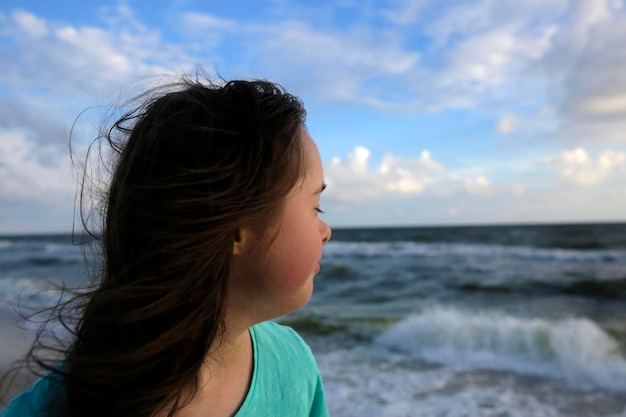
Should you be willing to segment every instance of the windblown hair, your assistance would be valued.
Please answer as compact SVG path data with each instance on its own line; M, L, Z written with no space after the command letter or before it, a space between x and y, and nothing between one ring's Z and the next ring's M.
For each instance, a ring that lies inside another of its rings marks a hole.
M64 382L67 394L67 411L70 416L144 417L173 414L190 400L197 390L197 375L210 347L219 344L224 324L224 308L235 242L240 227L245 225L274 230L285 198L304 175L304 147L300 135L305 123L305 111L300 101L276 84L264 81L231 81L219 86L198 77L184 80L173 89L152 91L142 105L124 115L106 134L106 141L116 158L106 199L101 238L102 259L100 278L96 288L87 295L72 343L58 372Z

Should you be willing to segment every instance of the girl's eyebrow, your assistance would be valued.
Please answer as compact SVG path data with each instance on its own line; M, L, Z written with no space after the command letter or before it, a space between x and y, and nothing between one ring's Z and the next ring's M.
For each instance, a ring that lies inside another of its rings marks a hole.
M314 195L319 194L320 194L326 189L327 185L326 183L323 183L321 187L313 193Z

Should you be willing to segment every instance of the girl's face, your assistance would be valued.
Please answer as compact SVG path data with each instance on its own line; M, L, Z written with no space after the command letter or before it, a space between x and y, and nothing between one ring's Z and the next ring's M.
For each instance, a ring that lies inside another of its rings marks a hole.
M304 179L288 194L279 222L278 234L265 252L259 251L268 237L248 228L243 228L240 235L241 239L235 245L233 266L227 306L227 317L235 315L252 324L277 317L294 311L304 306L310 299L313 288L313 277L319 270L319 262L322 256L322 246L330 239L331 231L328 225L319 217L320 197L324 187L324 178L321 160L317 147L307 132L302 128L301 133L306 156L306 173Z

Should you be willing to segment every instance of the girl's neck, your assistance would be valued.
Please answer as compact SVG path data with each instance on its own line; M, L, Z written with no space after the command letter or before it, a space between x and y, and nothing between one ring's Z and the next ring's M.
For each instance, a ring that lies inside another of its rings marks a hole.
M175 417L224 417L233 416L243 403L249 390L254 368L254 358L252 340L248 329L246 327L245 331L235 334L227 332L217 348L211 350L200 370L198 377L198 389L191 402L177 413Z

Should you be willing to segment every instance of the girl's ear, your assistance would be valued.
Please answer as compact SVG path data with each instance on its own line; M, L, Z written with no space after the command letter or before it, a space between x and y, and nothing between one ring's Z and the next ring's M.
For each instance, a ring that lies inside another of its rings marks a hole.
M247 231L240 227L240 228L237 229L233 246L233 256L237 256L238 255L242 252L244 243L244 238L248 235Z

